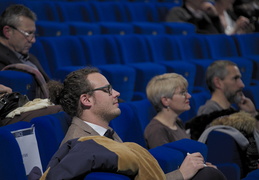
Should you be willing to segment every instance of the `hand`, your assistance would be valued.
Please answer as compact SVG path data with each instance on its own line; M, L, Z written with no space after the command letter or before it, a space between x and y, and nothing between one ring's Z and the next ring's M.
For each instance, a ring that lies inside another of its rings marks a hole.
M212 3L208 2L207 3L206 1L202 3L201 6L201 10L203 11L208 15L214 17L214 16L218 16L218 13L215 7Z
M12 91L12 89L8 87L1 84L0 85L0 93L11 93Z
M255 106L251 100L251 99L248 98L243 95L242 94L240 102L238 103L239 109L251 114L252 116L256 116L257 114L257 112Z
M198 152L196 153L188 154L181 165L179 171L180 169L180 173L181 172L184 179L189 179L193 177L198 171L206 166L205 164L204 166L204 160L203 156L199 153Z
M240 34L251 32L253 32L255 27L253 26L255 25L251 24L249 19L243 16L240 16L236 21L236 32Z

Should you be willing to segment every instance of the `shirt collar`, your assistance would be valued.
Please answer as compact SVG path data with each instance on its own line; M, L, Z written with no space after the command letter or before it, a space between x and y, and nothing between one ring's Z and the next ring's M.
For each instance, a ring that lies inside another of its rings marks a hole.
M107 130L107 129L95 124L89 122L83 121L84 122L87 124L96 131L99 135L103 136Z

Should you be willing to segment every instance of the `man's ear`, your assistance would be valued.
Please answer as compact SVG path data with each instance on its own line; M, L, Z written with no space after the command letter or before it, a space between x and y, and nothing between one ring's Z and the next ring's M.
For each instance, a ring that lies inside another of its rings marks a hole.
M8 40L10 37L11 29L12 28L8 26L4 26L3 29L3 34Z
M213 82L215 86L215 87L220 89L222 84L221 82L222 82L220 78L218 77L214 77Z
M92 101L91 96L90 96L87 94L83 94L80 96L80 100L81 104L85 105L84 106L88 107L92 106Z

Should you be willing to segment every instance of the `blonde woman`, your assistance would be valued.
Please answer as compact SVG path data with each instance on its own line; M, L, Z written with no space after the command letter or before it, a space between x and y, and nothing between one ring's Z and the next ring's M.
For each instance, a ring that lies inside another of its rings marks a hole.
M156 76L150 80L147 86L146 90L147 96L149 100L155 108L157 112L156 116L152 119L148 125L145 130L145 138L149 149L171 142L185 138L190 138L190 136L186 133L183 125L179 117L180 114L190 109L190 100L191 96L188 92L188 83L186 79L182 76L178 74L174 73L168 73Z

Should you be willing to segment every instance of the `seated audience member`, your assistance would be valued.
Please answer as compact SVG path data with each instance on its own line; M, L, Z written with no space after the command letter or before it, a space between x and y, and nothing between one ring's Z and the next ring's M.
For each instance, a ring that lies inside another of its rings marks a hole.
M187 134L184 128L184 124L182 122L179 118L179 115L184 112L190 110L190 100L191 96L188 92L188 83L186 79L182 76L178 74L174 73L167 73L165 74L156 76L151 79L148 84L146 90L147 97L152 104L155 109L156 109L157 113L150 122L145 129L145 133L144 133L148 148L153 148L171 142L179 140L185 138L190 138L189 134Z
M206 34L213 34L224 33L223 29L222 29L219 17L216 15L211 16L211 17L206 13L210 12L212 12L216 13L214 8L213 7L209 2L202 0L184 0L183 3L182 7L174 7L170 10L166 17L166 22L185 22L194 24L196 27L196 31L197 33Z
M0 84L0 94L5 93L11 93L12 91L12 89L11 88L4 85Z
M259 142L258 135L259 125L259 121L255 119L259 119L258 112L257 112L253 103L249 98L245 97L242 91L245 86L241 78L242 78L241 74L237 65L233 62L226 60L219 60L212 63L208 68L206 74L206 82L209 89L211 93L211 99L207 100L207 102L199 108L198 112L198 116L194 118L186 123L186 129L190 130L192 140L193 139L198 140L205 130L209 127L213 125L225 125L233 127L239 130L247 139L249 143L247 147L244 150L243 154L245 155L244 159L246 166L244 170L244 174L254 169L258 166L257 162L258 156L258 149L255 142ZM231 104L236 104L239 109L234 108Z
M215 7L217 11L218 15L220 19L221 24L224 30L224 33L228 35L237 34L242 34L247 33L254 32L255 27L254 26L247 17L243 16L237 16L234 11L233 6L235 0L215 0Z
M198 139L205 129L213 120L217 118L225 115L229 115L238 111L238 110L234 108L233 104L236 104L240 110L244 111L259 119L258 112L257 112L253 103L249 98L245 97L242 91L245 86L242 80L242 76L238 67L234 62L226 60L219 60L214 62L207 68L206 75L206 82L209 90L211 94L211 99L207 100L205 104L199 107L196 117L186 123L186 129L191 129L191 139ZM257 129L259 129L259 121L256 124Z
M0 17L0 70L17 70L29 73L34 75L35 79L40 83L40 86L45 85L49 81L49 77L45 72L40 63L36 57L29 53L30 48L36 41L35 33L36 31L36 27L35 23L36 19L36 14L23 5L15 4L6 8L2 13ZM43 93L44 94L36 94L35 98L47 98L47 95Z
M237 16L243 16L249 19L250 23L254 24L255 28L255 30L253 31L258 32L259 30L259 1L257 0L236 0L233 5L233 8L236 15L237 13Z
M206 75L206 82L209 89L211 93L211 99L206 102L205 104L200 107L198 111L198 115L204 114L208 114L215 111L225 110L234 108L230 105L237 104L240 109L249 113L254 116L258 114L253 103L249 98L245 97L242 91L245 86L242 80L242 76L238 67L234 62L226 60L219 60L214 62L207 68Z
M64 87L60 94L59 101L65 111L73 118L72 123L68 130L60 148L62 148L73 139L88 136L88 137L101 136L107 136L108 132L112 131L113 133L109 136L117 142L123 143L119 136L109 126L110 121L120 115L121 112L119 108L118 98L120 93L113 89L105 77L100 73L98 69L92 68L89 67L75 71L69 74L64 81ZM199 179L203 177L209 179L225 179L223 174L215 168L211 167L204 167L204 159L200 153L194 153L187 156L178 170L166 174L166 179L195 179L195 177Z

